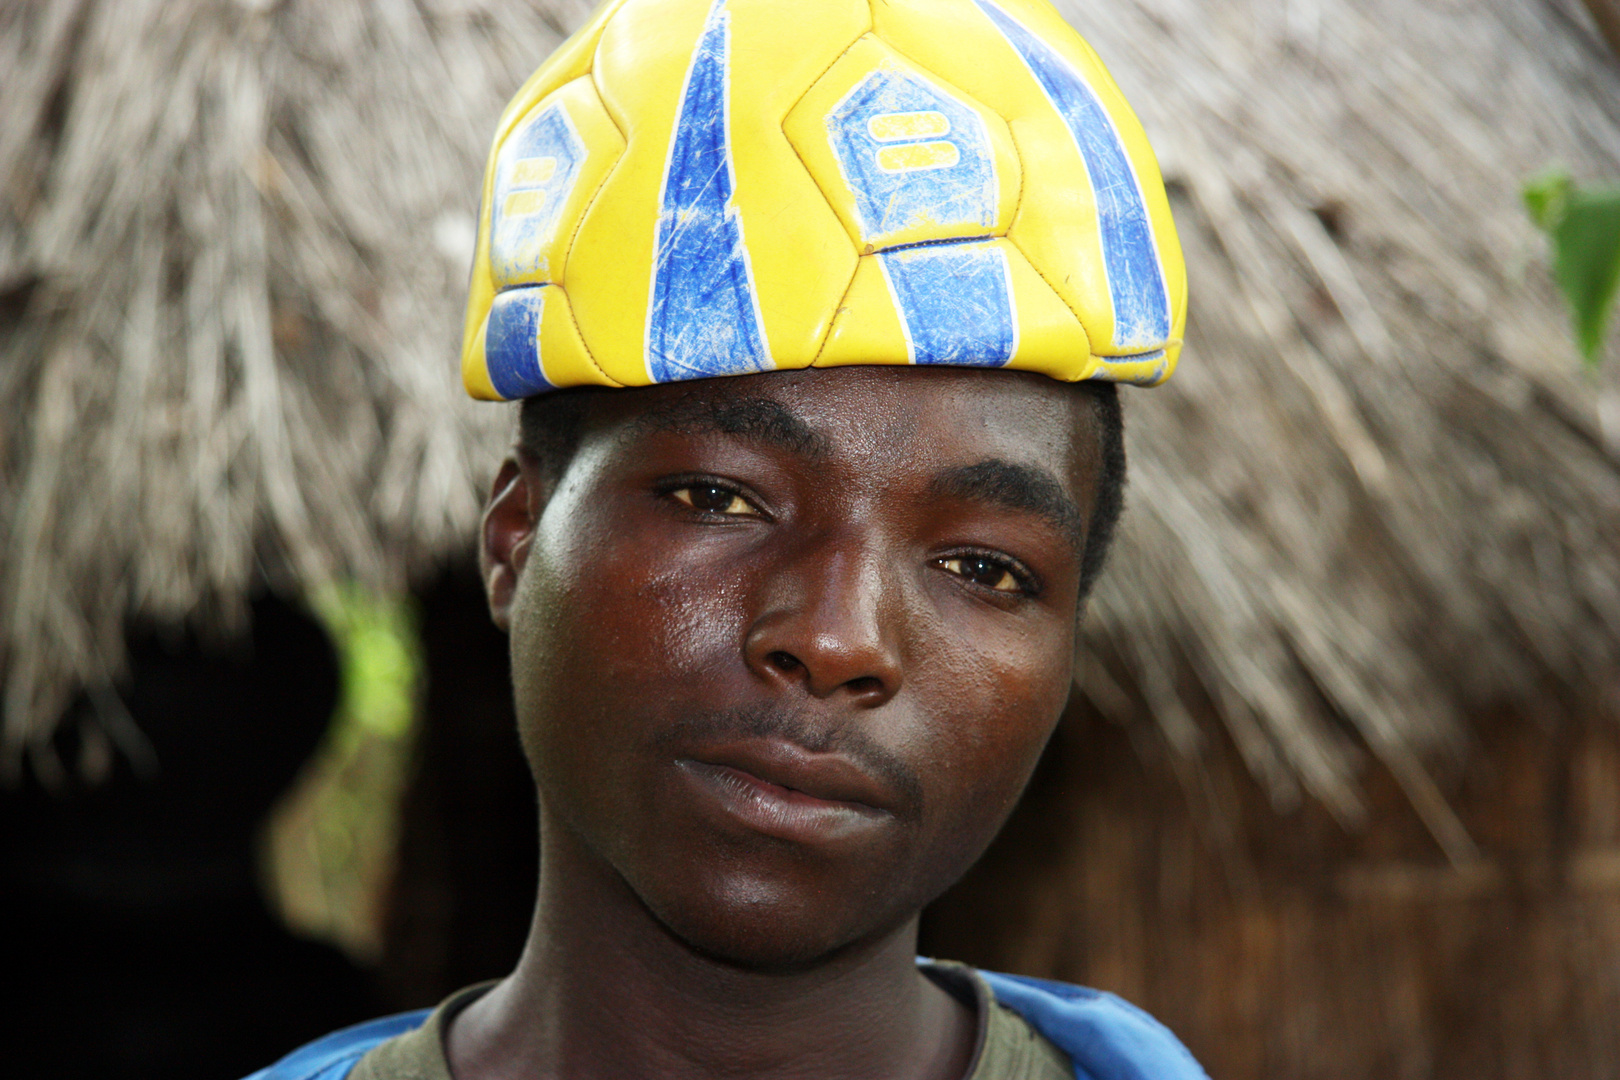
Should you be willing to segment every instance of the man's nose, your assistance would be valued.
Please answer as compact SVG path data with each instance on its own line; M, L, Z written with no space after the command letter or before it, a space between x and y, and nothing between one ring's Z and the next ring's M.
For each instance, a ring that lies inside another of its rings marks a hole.
M746 660L753 673L781 687L798 682L817 699L848 695L857 706L872 708L884 704L897 693L903 680L898 606L900 590L874 554L855 542L826 538L810 544L773 572L760 593L761 602L744 641Z

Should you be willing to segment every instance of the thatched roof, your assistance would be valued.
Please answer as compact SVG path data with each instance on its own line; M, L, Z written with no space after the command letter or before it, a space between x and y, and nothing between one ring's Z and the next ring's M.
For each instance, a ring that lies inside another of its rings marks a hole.
M310 587L337 573L392 585L429 558L466 547L476 521L478 489L505 432L507 412L463 400L455 365L482 163L499 108L586 7L501 2L360 4L327 0L34 0L0 8L0 100L7 120L0 130L0 398L8 418L0 421L0 647L7 756L44 739L73 687L114 676L122 662L121 625L128 614L229 624L261 571Z
M1453 859L1472 857L1424 763L1464 744L1468 708L1505 697L1587 707L1620 681L1620 365L1607 365L1604 388L1582 376L1517 188L1553 159L1589 177L1620 175L1620 75L1577 0L1424 5L1402 0L1060 0L1060 7L1101 52L1141 113L1174 189L1194 290L1189 350L1167 388L1128 395L1133 486L1120 548L1094 605L1086 691L1109 712L1149 711L1190 760L1207 734L1194 717L1213 710L1281 804L1305 791L1354 822L1358 770L1370 754L1393 772ZM70 687L116 673L122 619L228 614L261 568L306 587L336 572L387 583L471 540L476 487L505 429L506 411L459 401L453 371L477 177L498 107L584 6L469 0L361 5L337 0L34 0L0 12L5 127L0 132L0 431L0 667L5 671L6 746L38 743Z
M1098 599L1096 625L1117 647L1173 743L1197 743L1177 675L1191 671L1252 767L1285 802L1298 784L1350 821L1360 812L1353 778L1363 747L1387 766L1453 860L1472 858L1472 847L1422 766L1423 755L1461 746L1466 711L1488 701L1542 699L1554 708L1593 708L1620 684L1620 370L1610 363L1601 386L1578 370L1567 316L1547 281L1543 251L1518 198L1521 182L1557 159L1583 177L1620 176L1620 70L1576 3L1413 4L1408 0L1207 3L1202 0L1070 1L1065 8L1114 68L1186 199L1178 211L1194 289L1190 347L1176 380L1132 402L1133 485L1123 546Z

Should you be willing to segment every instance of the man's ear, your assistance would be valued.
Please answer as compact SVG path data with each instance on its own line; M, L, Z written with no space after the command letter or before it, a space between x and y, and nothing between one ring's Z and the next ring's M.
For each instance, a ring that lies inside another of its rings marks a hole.
M483 517L480 540L480 568L493 621L503 632L509 630L511 606L543 506L543 498L533 464L509 457L503 463L493 483L490 500Z

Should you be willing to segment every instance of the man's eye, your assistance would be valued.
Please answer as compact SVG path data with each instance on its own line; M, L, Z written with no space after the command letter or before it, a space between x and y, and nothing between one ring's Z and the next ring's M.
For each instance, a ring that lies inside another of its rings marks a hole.
M1012 593L1025 591L1025 587L1014 572L1004 563L987 557L967 555L946 557L936 561L936 565L973 583L996 591Z
M758 516L758 511L737 493L729 489L713 485L695 485L676 489L670 493L679 501L701 512L738 516Z

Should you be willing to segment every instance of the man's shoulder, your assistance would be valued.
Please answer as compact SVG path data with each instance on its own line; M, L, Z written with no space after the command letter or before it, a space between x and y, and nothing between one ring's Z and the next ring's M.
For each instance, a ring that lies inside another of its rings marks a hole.
M381 1043L418 1028L430 1018L433 1010L423 1009L369 1021L331 1033L298 1049L271 1065L252 1074L247 1080L343 1080L363 1055Z
M1091 1080L1208 1080L1207 1074L1171 1031L1143 1010L1108 992L1035 978L980 971L998 1003L1018 1013L1031 1026L1070 1057L1079 1076Z

